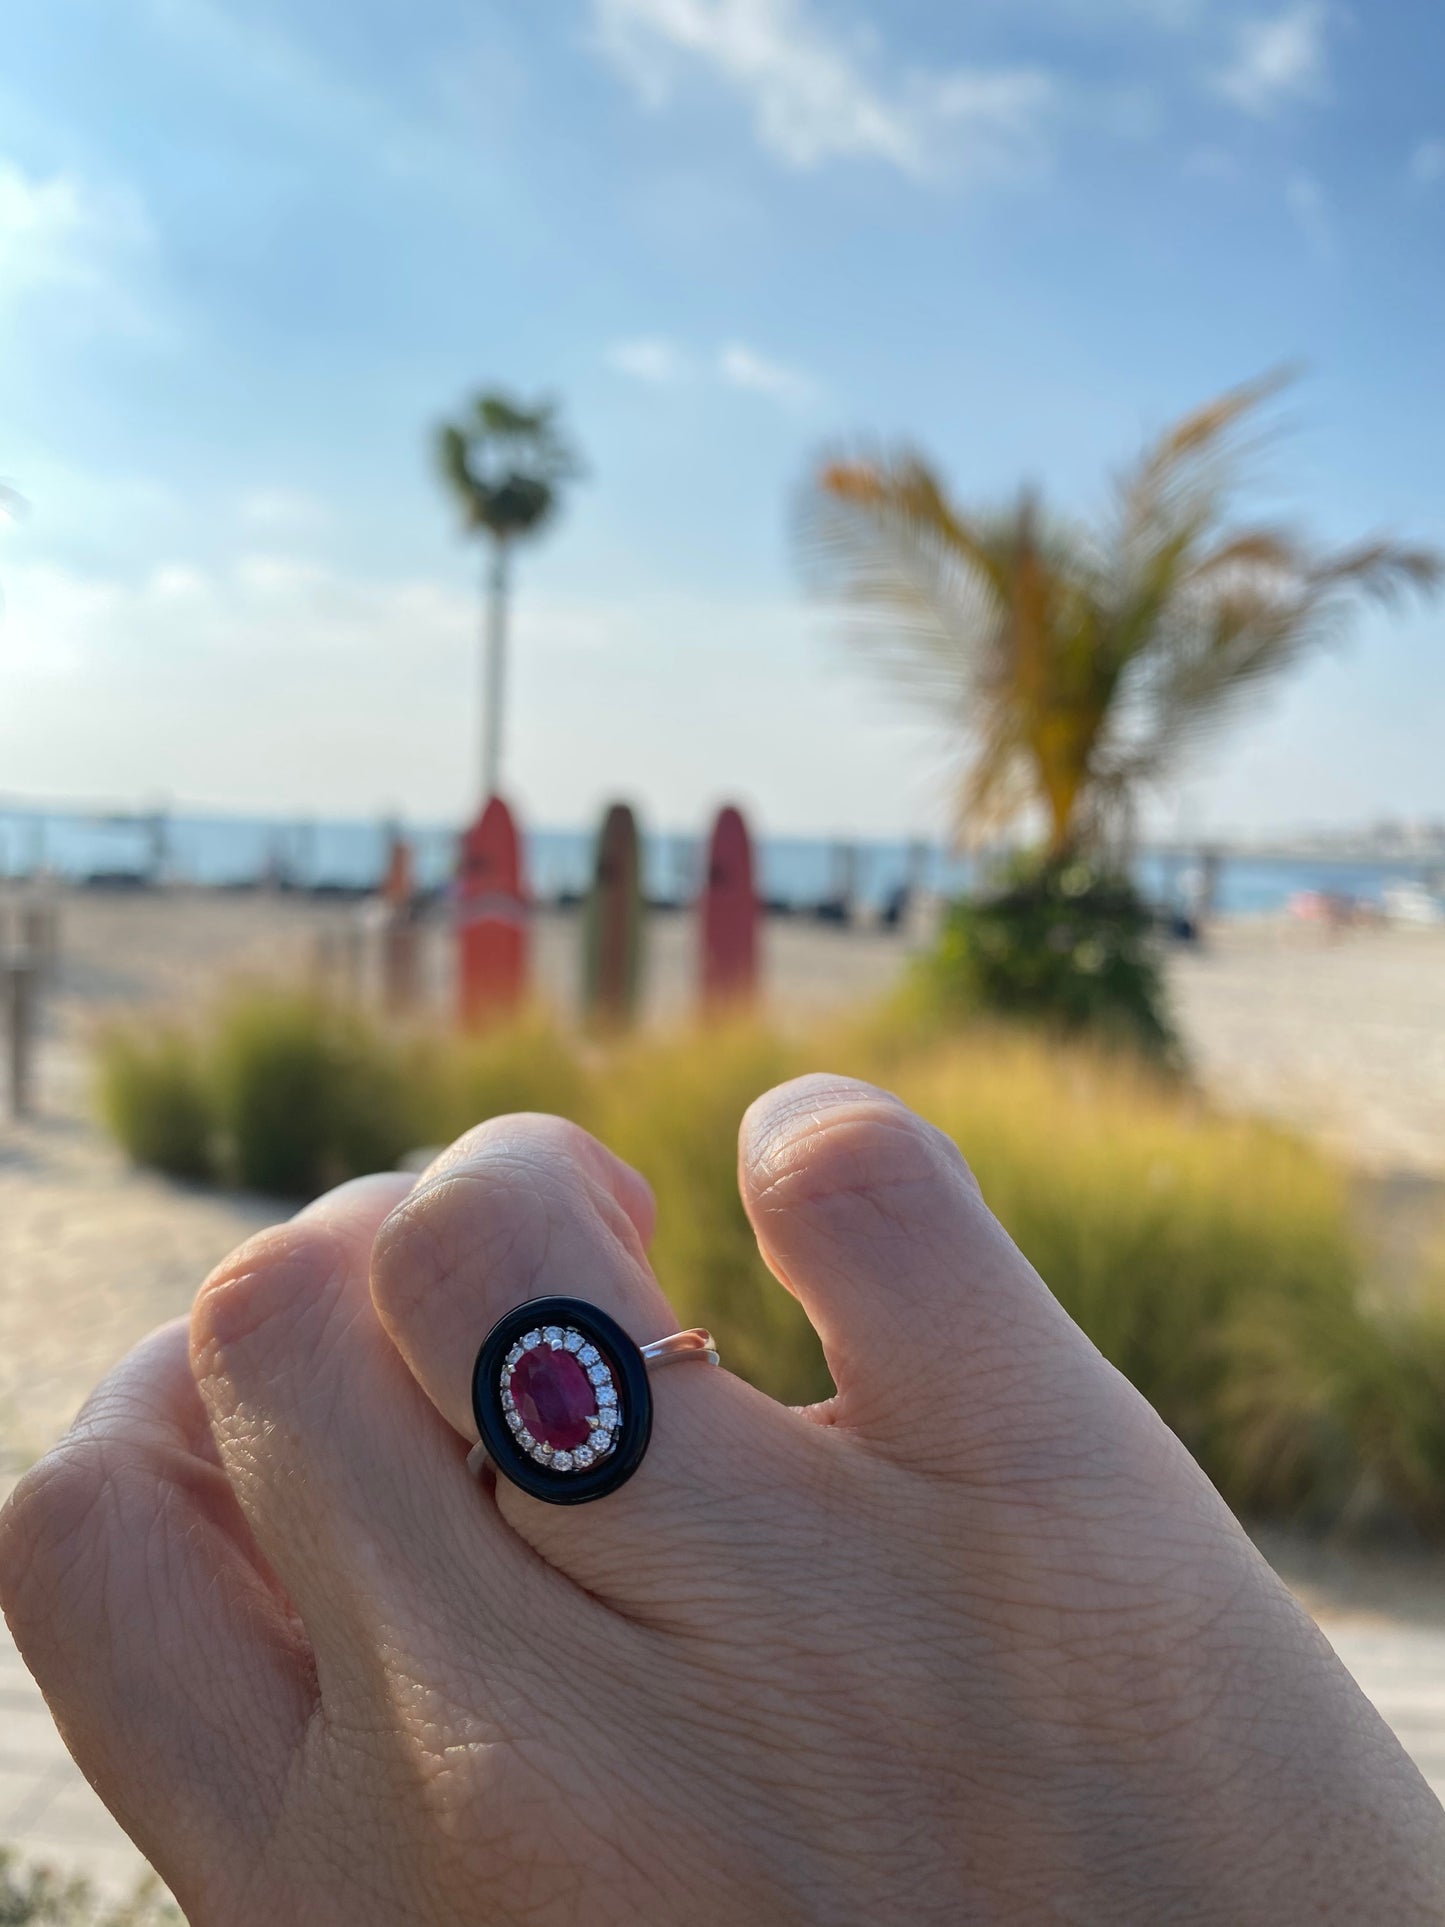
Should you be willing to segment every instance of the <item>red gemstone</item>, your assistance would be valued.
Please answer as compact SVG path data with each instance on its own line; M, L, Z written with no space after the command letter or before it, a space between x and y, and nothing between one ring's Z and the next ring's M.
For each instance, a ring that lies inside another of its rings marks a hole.
M542 1345L525 1352L512 1371L511 1388L514 1404L533 1438L558 1450L571 1451L586 1443L591 1433L587 1420L598 1412L595 1392L586 1371L573 1354Z

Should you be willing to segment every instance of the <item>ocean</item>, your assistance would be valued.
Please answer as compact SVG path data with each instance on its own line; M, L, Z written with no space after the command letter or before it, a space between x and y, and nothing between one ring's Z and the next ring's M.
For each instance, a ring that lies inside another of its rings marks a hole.
M0 876L19 877L46 871L72 881L118 884L154 877L211 887L243 887L269 876L299 888L366 889L382 874L391 825L375 821L284 820L220 815L109 815L0 805ZM758 845L761 894L768 900L802 907L847 896L865 905L879 907L910 882L951 896L968 892L976 873L974 864L934 844L763 836ZM1217 904L1226 913L1278 912L1299 891L1334 891L1364 902L1378 902L1386 886L1402 880L1433 882L1432 866L1418 860L1364 862L1317 858L1270 859L1226 856L1221 866ZM529 888L541 900L581 894L588 885L594 834L568 829L538 829L525 835ZM644 875L649 896L680 901L694 895L703 851L700 835L646 832L644 825ZM450 872L456 831L447 827L406 825L422 885L441 888ZM1139 883L1159 902L1178 902L1186 891L1190 859L1145 851L1135 865Z

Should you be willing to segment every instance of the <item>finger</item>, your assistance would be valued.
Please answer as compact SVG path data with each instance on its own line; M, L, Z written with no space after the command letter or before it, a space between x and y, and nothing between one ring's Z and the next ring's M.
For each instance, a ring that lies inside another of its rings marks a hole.
M562 1118L543 1113L516 1113L481 1124L456 1140L433 1160L417 1183L427 1184L450 1172L470 1166L476 1147L494 1128L504 1126L529 1133L535 1140L553 1143L575 1161L583 1175L623 1213L643 1248L650 1246L656 1231L657 1206L652 1189L645 1176L612 1152L588 1132Z
M372 1708L392 1690L384 1673L399 1645L422 1664L463 1653L485 1665L514 1649L544 1573L515 1541L466 1469L464 1448L420 1391L376 1320L366 1281L376 1229L409 1188L409 1181L385 1176L346 1184L287 1224L252 1239L210 1278L197 1299L191 1322L191 1361L224 1464L256 1537L301 1615L316 1656L323 1705Z
M277 1820L283 1790L314 1701L310 1658L300 1627L255 1557L250 1531L219 1465L188 1361L184 1320L153 1333L107 1377L64 1438L22 1481L0 1518L0 1593L16 1642L44 1692L68 1746L99 1793L184 1903L199 1870L236 1864L236 1840L254 1855Z
M372 1270L373 1296L384 1327L447 1422L468 1440L477 1437L471 1406L471 1374L480 1343L501 1315L531 1298L554 1294L583 1298L608 1313L642 1346L677 1329L679 1319L647 1265L634 1212L632 1174L588 1134L558 1119L518 1115L491 1121L465 1136L396 1211L377 1237ZM681 1576L694 1574L698 1551L759 1518L749 1499L784 1482L779 1456L790 1458L805 1427L792 1415L724 1373L700 1364L676 1364L652 1376L654 1426L646 1458L628 1483L594 1504L556 1508L498 1478L495 1497L503 1514L544 1557L594 1594L624 1605L675 1597Z
M739 1181L765 1262L799 1299L819 1334L838 1390L836 1414L852 1427L943 1465L975 1456L979 1447L1038 1446L1062 1433L1074 1437L1086 1407L1112 1375L987 1208L975 1180L952 1142L884 1091L849 1079L813 1075L783 1086L754 1103L743 1121Z

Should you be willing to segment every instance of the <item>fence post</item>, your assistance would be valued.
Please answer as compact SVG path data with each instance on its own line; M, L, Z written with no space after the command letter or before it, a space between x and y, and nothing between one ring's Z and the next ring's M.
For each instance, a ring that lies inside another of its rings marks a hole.
M6 990L6 1015L9 1111L13 1120L21 1120L31 1115L32 1105L33 1046L36 1016L36 995L39 967L32 954L11 955L5 966Z
M19 916L19 951L33 961L43 982L50 985L56 975L59 962L59 914L56 902L49 895L23 901Z

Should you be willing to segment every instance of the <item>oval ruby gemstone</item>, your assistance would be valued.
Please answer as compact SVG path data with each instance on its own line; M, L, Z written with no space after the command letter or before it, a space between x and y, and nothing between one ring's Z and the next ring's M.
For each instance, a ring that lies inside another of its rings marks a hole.
M599 1412L594 1389L582 1365L573 1354L541 1345L525 1353L514 1367L510 1385L514 1403L527 1429L537 1441L568 1452L586 1443L591 1434L587 1419Z

